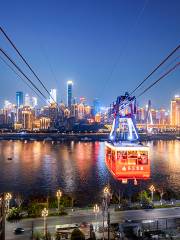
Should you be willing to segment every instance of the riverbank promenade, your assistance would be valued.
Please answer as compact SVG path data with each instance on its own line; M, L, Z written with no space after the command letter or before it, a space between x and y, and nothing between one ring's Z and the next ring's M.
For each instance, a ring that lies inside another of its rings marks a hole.
M131 222L148 223L148 227L157 226L158 222L158 229L171 229L177 227L177 223L180 219L180 207L162 208L134 210L119 211L115 211L115 207L111 206L109 209L110 213L110 220L111 224L116 223L121 224L127 221ZM99 213L97 217L96 217L92 208L86 209L74 208L74 210L70 209L67 210L68 215L64 216L53 216L47 218L47 230L53 234L55 234L56 230L56 225L72 224L76 224L82 228L82 222L87 224L85 231L88 236L88 232L87 225L89 229L90 224L102 226L103 219L101 210ZM11 240L30 239L32 232L43 232L43 218L26 218L19 222L13 223L6 222L6 240ZM26 231L21 235L15 235L13 230L18 227L22 227Z

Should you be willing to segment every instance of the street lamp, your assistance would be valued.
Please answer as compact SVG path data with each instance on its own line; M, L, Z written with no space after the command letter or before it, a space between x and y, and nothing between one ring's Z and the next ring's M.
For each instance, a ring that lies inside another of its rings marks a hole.
M105 212L106 214L107 219L108 231L108 240L109 238L109 231L110 219L110 215L108 210L108 206L110 194L110 190L108 186L106 186L103 190L103 192L104 196L102 205L103 217L103 240L104 240L104 227L105 223L104 225L105 219Z
M58 202L58 212L60 212L60 201L62 194L62 193L59 189L56 193L56 195Z
M109 196L110 191L108 186L106 186L103 191L105 196L106 198L108 194Z
M47 226L46 219L48 215L48 211L45 207L42 211L42 216L44 219L44 236L46 236L47 232Z
M160 200L161 206L163 203L163 198L164 192L162 188L160 191Z
M96 204L95 203L93 210L93 211L95 214L96 227L95 230L96 230L98 225L97 220L97 216L99 212L99 206Z
M151 197L153 203L153 197L155 190L155 188L152 184L149 189L151 192Z
M6 193L5 198L6 203L7 205L6 204L7 208L7 212L9 212L10 205L10 201L12 198L12 197L11 193Z

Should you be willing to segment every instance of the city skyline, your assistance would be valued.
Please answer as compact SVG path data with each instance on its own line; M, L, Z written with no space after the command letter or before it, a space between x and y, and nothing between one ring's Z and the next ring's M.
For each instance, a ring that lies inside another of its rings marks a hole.
M98 126L100 129L103 124L107 130L112 122L113 110L115 105L114 104L107 107L102 107L98 98L93 100L92 104L88 105L85 96L78 99L73 96L73 81L68 81L66 90L67 102L57 103L57 89L51 89L51 98L47 99L46 104L42 106L38 104L37 98L27 93L25 94L20 91L16 92L16 103L5 100L3 108L0 109L0 127L8 128L12 130L18 131L22 129L31 131L48 130L54 130L65 131L63 130L72 131L91 131L90 128L94 129ZM158 109L151 105L151 101L149 100L147 106L142 106L135 104L135 109L134 115L140 131L147 126L154 126L149 130L152 131L153 127L157 128L160 127L164 128L168 127L170 129L178 128L180 121L180 95L176 95L170 101L171 106L170 110L162 108L162 107ZM82 130L85 126L86 130Z
M38 101L38 97L37 96L36 98L34 93L30 94L27 91L26 93L20 90L16 92L15 92L14 96L13 101L10 101L10 100L6 98L2 100L2 104L0 104L0 108L3 108L6 104L7 103L11 103L17 106L18 107L20 107L20 105L28 106L32 106L34 108L35 106L41 108L39 107L47 106L52 104L56 104L61 105L59 104L64 103L66 107L70 108L68 107L72 106L68 104L68 98L70 98L71 104L76 103L81 103L82 98L86 103L86 104L91 105L93 108L94 102L98 101L99 107L100 108L105 108L110 107L111 103L106 106L101 104L101 106L99 101L102 99L98 98L95 98L90 101L84 96L78 97L73 95L72 92L72 87L70 91L68 87L69 83L70 83L71 87L75 83L70 80L68 80L66 84L67 84L66 88L66 100L60 99L59 101L58 90L54 88L53 88L49 91L51 95L52 96L43 101L40 99L42 101ZM152 110L153 108L160 109L166 109L166 111L170 111L171 107L171 100L177 97L179 98L180 94L175 94L170 100L170 101L166 107L162 106L156 107L156 106L151 99L147 100L147 103L146 101L144 106L138 102L136 106L141 107L147 108L148 104L148 101L151 101L152 105ZM69 96L69 91L71 92L70 97ZM19 102L20 100L21 104ZM28 103L28 104L25 103L29 102ZM20 94L21 96L18 95ZM27 98L28 100L25 99Z
M94 1L88 2L79 1L75 4L71 2L62 2L50 5L50 12L48 1L43 4L37 2L36 11L42 6L42 11L39 12L41 21L37 21L37 12L33 12L32 18L26 10L26 17L24 17L23 9L31 9L36 2L32 1L30 6L16 3L19 7L16 13L21 13L24 21L17 18L15 23L8 21L7 16L2 13L1 18L3 26L13 40L30 62L46 85L48 89L56 88L64 102L66 98L66 94L64 90L68 79L72 79L74 83L73 90L77 97L86 96L91 101L96 98L100 98L103 105L107 105L114 101L115 96L132 89L177 45L180 36L175 23L179 21L179 13L180 4L177 0L172 5L167 1L163 1L163 5L157 2L156 7L153 1L140 1L135 4L131 1L124 1L111 3L107 1L102 4ZM180 92L179 75L178 70L163 80L163 84L161 83L139 100L140 104L145 104L148 99L152 99L153 105L166 107L172 97ZM1 82L6 82L1 84L0 99L0 105L2 101L6 97L12 101L13 89L31 93L24 83L20 80L0 61L2 68ZM17 56L12 51L2 35L0 40L3 47L17 60ZM4 10L8 7L9 13L13 19L16 15L13 7L13 3L9 4L4 1L3 6ZM159 75L156 75L149 82L156 79ZM99 15L101 8L103 9L101 17ZM8 88L9 84L13 86L12 90ZM79 16L83 17L83 22L80 21ZM163 89L161 96L158 93ZM168 18L165 16L168 10ZM92 11L94 14L92 19ZM47 28L43 28L46 24ZM163 72L167 67L166 65Z

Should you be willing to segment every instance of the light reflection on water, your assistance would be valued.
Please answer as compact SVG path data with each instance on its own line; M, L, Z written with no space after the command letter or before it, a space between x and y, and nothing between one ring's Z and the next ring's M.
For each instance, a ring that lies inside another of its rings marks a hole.
M180 193L180 141L156 141L147 143L150 147L151 151L150 157L151 161L151 179L147 181L141 181L140 185L136 187L131 182L126 185L123 185L114 179L108 171L104 162L104 142L76 142L56 143L46 142L46 143L34 141L25 143L20 141L0 141L0 192L6 191L17 192L22 192L27 195L30 194L54 194L57 189L60 188L67 193L71 193L81 203L89 203L97 201L101 195L102 188L109 182L113 191L118 191L119 190L125 194L130 195L134 192L139 190L140 186L143 188L147 187L151 183L155 184L155 186L162 186L170 188L175 191ZM8 157L12 157L12 161L8 160Z

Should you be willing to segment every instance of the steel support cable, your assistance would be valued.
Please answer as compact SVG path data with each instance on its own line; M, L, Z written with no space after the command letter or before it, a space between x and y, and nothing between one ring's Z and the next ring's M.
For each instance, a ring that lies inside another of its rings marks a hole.
M54 70L52 66L52 63L49 58L49 55L48 55L46 46L41 43L40 48L41 46L41 50L43 57L43 59L44 57L48 66L53 79L56 85L57 87L58 85L58 83L56 75Z
M162 61L161 62L147 77L131 92L130 95L134 93L145 81L149 78L163 65L176 51L180 49L180 45L178 45L166 58Z
M165 66L161 72L161 74L163 74L165 70L166 72L169 68L170 67L180 58L180 55L176 56L167 66Z
M129 32L129 36L131 36L131 37L127 37L126 43L122 44L120 52L113 64L111 69L108 75L109 75L106 80L106 82L104 86L104 93L106 90L107 86L111 80L112 77L114 72L117 67L118 63L119 65L120 60L128 47L130 40L131 39L132 39L132 36L130 35L134 34L134 32L136 29L146 8L148 4L149 0L145 0L143 5L138 14L135 20L128 31Z
M29 84L24 80L26 79L24 79L20 76L21 75L17 73L13 68L14 67L9 66L11 65L9 64L8 63L5 59L0 56L0 58L12 71L13 72L28 86L42 101L45 101L43 97L42 99L42 95L41 97Z
M25 59L17 48L16 46L8 36L1 26L0 25L0 30L8 41L18 54L26 65L27 65L30 70L39 82L48 94L53 100L56 104L57 104L55 100L53 98L48 90L45 86L44 84L37 75L32 68L28 63L26 59Z
M161 74L174 64L180 57L180 55L177 55L173 60L169 62L167 66L165 66L161 72Z
M46 98L46 97L36 86L31 80L32 79L29 79L26 75L21 69L8 55L2 48L0 48L0 52L2 52L2 53L15 67L24 77L28 80L31 84L40 94L45 100Z
M140 97L146 92L159 82L161 80L168 75L173 71L177 69L176 68L180 66L180 62L177 63L165 73L159 78L150 85L141 93L136 97L136 100L139 96ZM124 109L131 101L129 103L125 104L121 104L119 109L120 111Z
M168 75L173 71L177 69L176 68L180 66L180 62L177 63L170 69L159 78L148 87L142 92L137 96L137 98L141 96L156 84L162 79Z

